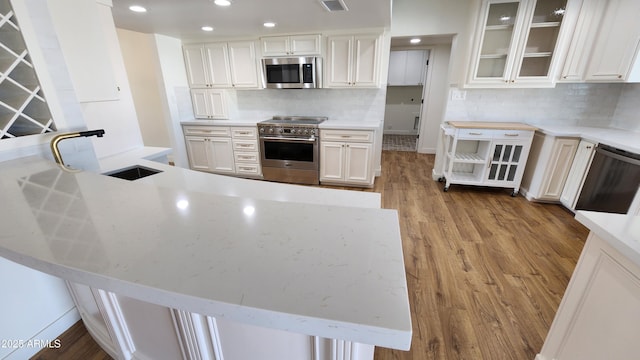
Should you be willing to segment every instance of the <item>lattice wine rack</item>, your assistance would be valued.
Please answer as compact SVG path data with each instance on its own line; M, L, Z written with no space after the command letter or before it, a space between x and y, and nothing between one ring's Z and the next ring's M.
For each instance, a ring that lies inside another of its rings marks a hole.
M0 139L12 138L22 136L56 131L51 115L32 64L13 10L8 0L0 0Z

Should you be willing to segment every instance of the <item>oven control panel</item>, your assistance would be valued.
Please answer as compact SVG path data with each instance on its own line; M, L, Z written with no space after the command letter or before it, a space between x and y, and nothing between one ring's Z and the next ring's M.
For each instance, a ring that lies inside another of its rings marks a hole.
M317 135L317 128L313 128L298 126L259 126L259 132L261 136L289 136L304 137L313 136Z

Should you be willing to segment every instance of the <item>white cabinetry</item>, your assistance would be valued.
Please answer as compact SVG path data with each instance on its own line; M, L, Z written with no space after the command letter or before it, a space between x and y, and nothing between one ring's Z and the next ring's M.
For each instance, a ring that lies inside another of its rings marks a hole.
M297 56L306 55L321 55L321 35L317 34L312 34L310 35L280 36L270 37L265 37L261 38L262 50L262 56L286 56L293 55Z
M509 86L532 87L550 87L554 85L555 71L559 59L558 52L559 47L564 44L567 32L575 26L580 0L525 0L519 1L483 0L472 52L471 66L466 86L471 87L500 87Z
M532 144L529 158L523 178L522 185L524 195L530 200L555 201L559 201L579 143L579 139L575 138L567 138L550 136L536 131Z
M527 160L535 128L524 124L512 123L449 122L449 125L442 125L443 143L445 147L445 158L442 172L445 176L439 181L446 181L443 191L448 191L451 184L456 184L501 187L513 187L512 197L518 193L524 170Z
M616 235L600 236L591 231L541 350L536 359L637 359L640 352L640 343L634 335L640 333L640 267L631 259L637 259L637 248L632 230L628 228L625 239L615 239ZM612 233L625 236L624 223L610 223ZM625 253L620 252L621 247L625 249Z
M568 176L560 198L561 203L566 207L572 210L574 210L579 195L583 185L595 151L595 144L585 140L581 140L572 163Z
M233 147L230 129L229 127L206 126L185 126L184 129L187 152L191 169L196 170L227 174L235 174L235 169Z
M426 68L426 50L395 50L390 52L389 66L388 85L393 86L409 86L422 85Z
M637 22L640 17L640 1L634 0L612 0L604 2L606 6L598 18L600 22L588 65L586 69L585 80L590 81L605 81L609 82L629 80L629 76L632 71L632 67L637 59L638 48L640 43L640 27Z
M327 87L339 88L352 87L366 87L375 88L379 87L379 71L380 35L346 35L344 36L333 36L328 38L328 42L326 74L326 82Z
M321 183L345 184L371 187L374 181L373 164L373 131L353 130L320 130L320 179Z
M193 104L194 116L199 119L227 119L228 115L226 103L226 98L224 90L214 89L191 89L191 95Z
M240 41L240 42L193 44L184 46L184 53L187 76L190 88L258 88L257 62L255 52L255 46L253 41Z
M236 174L240 176L254 177L258 177L262 175L260 163L259 147L256 127L232 127L231 130Z

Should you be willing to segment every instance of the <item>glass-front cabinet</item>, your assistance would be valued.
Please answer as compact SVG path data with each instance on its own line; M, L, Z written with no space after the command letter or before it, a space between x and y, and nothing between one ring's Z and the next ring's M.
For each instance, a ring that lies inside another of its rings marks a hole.
M569 0L484 0L481 6L472 55L471 67L467 81L467 87L498 87L511 86L534 87L554 87L554 74L558 60L557 52L559 42L564 40L565 25ZM569 7L569 11L578 12Z

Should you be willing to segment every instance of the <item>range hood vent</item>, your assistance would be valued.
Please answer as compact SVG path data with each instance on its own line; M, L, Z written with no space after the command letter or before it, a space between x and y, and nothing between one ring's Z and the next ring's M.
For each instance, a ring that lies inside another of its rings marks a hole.
M326 10L330 12L339 11L348 11L348 9L343 0L319 0L320 2Z

